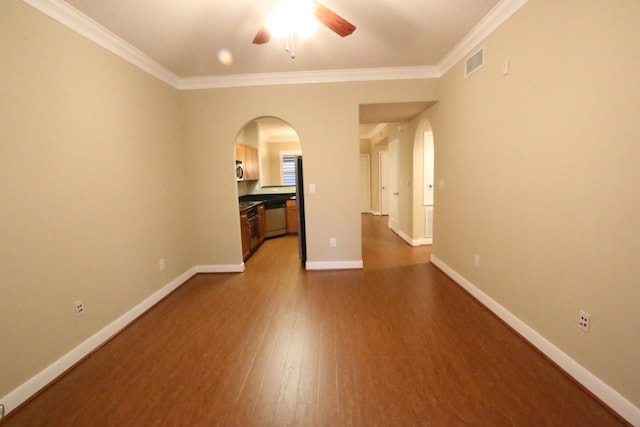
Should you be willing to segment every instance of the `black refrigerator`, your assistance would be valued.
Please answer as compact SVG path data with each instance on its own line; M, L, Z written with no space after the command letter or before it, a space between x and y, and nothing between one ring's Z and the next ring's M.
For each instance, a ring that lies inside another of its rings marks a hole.
M296 192L297 208L298 230L299 257L303 266L305 266L307 257L306 250L306 237L305 214L304 188L303 173L303 167L302 156L296 156L295 170L296 174Z

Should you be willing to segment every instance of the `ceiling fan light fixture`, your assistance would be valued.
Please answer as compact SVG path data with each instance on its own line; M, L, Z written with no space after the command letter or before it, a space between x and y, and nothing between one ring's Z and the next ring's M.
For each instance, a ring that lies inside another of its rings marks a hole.
M310 0L283 0L269 13L265 21L265 25L269 32L275 37L282 38L290 36L293 32L303 39L310 37L318 27L318 23L313 14L314 3Z

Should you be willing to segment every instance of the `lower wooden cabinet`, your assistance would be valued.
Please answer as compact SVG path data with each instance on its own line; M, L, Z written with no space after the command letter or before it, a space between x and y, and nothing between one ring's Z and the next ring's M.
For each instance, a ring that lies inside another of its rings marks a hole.
M242 246L243 260L245 260L250 256L251 252L251 235L250 228L248 220L248 216L246 212L240 212L241 237L242 241Z
M263 203L254 208L257 210L257 222L253 212L251 216L253 221L249 221L249 210L240 211L240 219L243 260L247 260L258 248L266 238L266 211Z
M262 243L266 238L266 212L264 204L262 204L257 207L259 219L259 227L260 243Z
M295 200L290 199L286 201L286 215L287 233L292 234L297 234L298 232L297 204Z

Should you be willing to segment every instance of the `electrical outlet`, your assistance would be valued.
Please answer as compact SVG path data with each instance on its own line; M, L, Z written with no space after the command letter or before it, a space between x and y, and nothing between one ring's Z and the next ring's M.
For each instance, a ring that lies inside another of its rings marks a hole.
M161 271L165 270L166 266L165 259L163 258L162 257L159 261L159 267L160 271Z
M79 316L83 315L85 311L84 307L83 302L82 300L79 300L75 302L76 315Z
M580 329L587 333L589 332L590 326L590 314L582 310L579 313L578 325Z
M475 267L478 268L480 267L480 256L478 255L474 255L474 260L473 262Z
M330 247L336 247L337 245L336 238L330 238L330 243L329 241Z

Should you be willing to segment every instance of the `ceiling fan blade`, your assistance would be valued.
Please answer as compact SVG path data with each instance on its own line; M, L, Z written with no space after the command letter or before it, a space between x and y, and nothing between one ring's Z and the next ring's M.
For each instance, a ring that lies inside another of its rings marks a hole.
M269 42L271 38L271 34L266 27L266 26L263 25L259 30L255 37L254 36L253 43L256 44L264 44Z
M312 10L313 14L318 21L342 37L348 36L356 30L355 26L326 7L317 2L314 2L314 6Z

